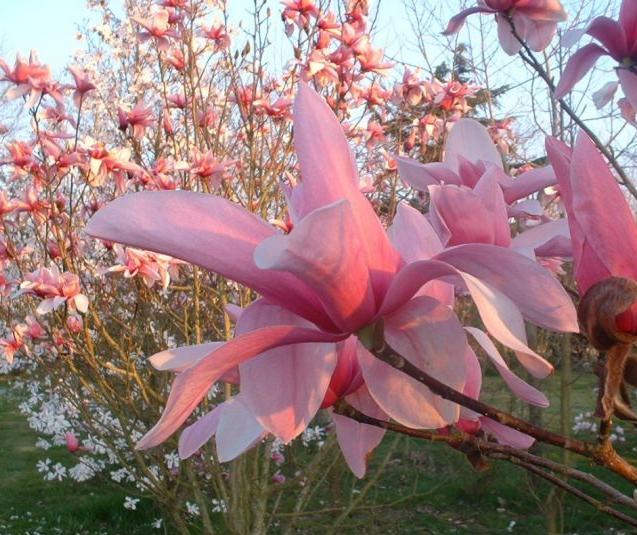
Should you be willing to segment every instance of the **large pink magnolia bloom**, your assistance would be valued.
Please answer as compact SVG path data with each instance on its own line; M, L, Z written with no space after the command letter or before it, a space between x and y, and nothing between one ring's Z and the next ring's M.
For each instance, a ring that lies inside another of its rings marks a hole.
M618 21L605 16L596 17L586 29L572 31L566 40L571 44L587 33L601 44L591 43L583 47L573 54L567 64L555 92L556 99L563 98L593 67L602 56L609 56L616 60L619 64L616 69L619 80L625 95L633 108L637 108L637 7L634 0L623 0Z
M441 428L459 421L459 407L431 393L426 387L376 358L367 348L379 332L394 350L450 387L462 391L466 382L467 340L460 322L447 304L449 294L436 279L468 288L491 335L515 351L529 370L539 378L551 373L552 366L527 346L523 318L553 330L576 331L578 326L572 304L564 290L548 272L529 259L510 250L492 245L470 244L442 250L420 212L402 208L388 237L367 199L361 194L354 160L340 124L327 104L307 85L301 84L294 106L294 141L303 180L288 195L293 228L287 235L222 197L186 191L140 192L117 199L98 212L89 223L87 232L96 237L162 253L190 262L252 288L262 296L240 314L234 339L222 344L217 342L165 351L159 358L167 369L179 370L160 421L138 444L141 449L158 445L175 432L188 418L215 382L238 365L241 379L239 402L260 427L287 442L301 433L320 409L343 397L368 414L382 414L412 428ZM338 438L346 458L357 475L364 473L365 456L378 443L378 431L335 414ZM188 451L215 432L211 413L182 433L181 450ZM235 442L235 454L246 448L247 439Z
M503 50L510 55L515 55L523 46L513 33L511 25L511 20L517 34L534 51L542 51L548 46L555 35L558 23L567 20L567 15L559 0L479 0L477 6L463 10L450 20L444 34L449 35L457 33L462 27L467 17L476 13L495 14L498 27L498 37Z
M620 277L637 281L637 229L634 216L618 184L603 157L586 134L581 131L572 149L555 138L547 138L547 151L558 177L561 196L567 213L573 243L574 273L582 297L594 284L611 277ZM637 305L634 304L629 310L617 316L617 327L623 331L637 334Z

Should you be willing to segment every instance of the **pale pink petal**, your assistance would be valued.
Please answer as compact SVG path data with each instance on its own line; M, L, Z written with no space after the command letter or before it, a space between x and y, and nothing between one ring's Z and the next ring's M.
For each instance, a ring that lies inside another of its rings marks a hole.
M486 245L471 244L455 247L444 251L434 258L452 265L460 271L471 275L483 281L504 294L512 300L525 318L536 325L560 332L579 332L575 309L569 296L557 279L544 268L520 254L505 248ZM524 279L524 284L519 283Z
M396 215L388 232L389 239L400 254L405 262L409 263L420 260L426 260L443 250L440 239L425 216L417 210L402 201L398 206ZM453 306L454 298L454 290L453 285L440 281L431 281L421 288L417 295L428 295L449 306Z
M244 403L241 394L225 402L216 431L216 439L217 455L219 462L228 462L234 459L255 445L266 435L265 431Z
M414 298L394 313L384 317L384 333L386 342L399 354L431 376L457 391L463 391L466 379L465 363L467 342L463 328L453 310L427 296ZM444 409L438 404L439 411L451 419L455 415L456 405L450 402L446 402L449 406Z
M221 404L196 421L195 423L185 428L180 435L178 448L179 456L183 459L187 459L195 453L207 442L215 435L225 404Z
M617 81L612 81L607 83L601 88L592 95L592 99L597 109L601 109L611 102L616 92L619 85Z
M508 221L507 208L503 193L498 183L497 176L503 171L499 168L491 165L478 181L473 190L474 192L482 201L489 214L488 219L482 222L486 225L488 221L492 225L494 237L494 244L504 247L509 247L511 240L511 232Z
M556 33L557 29L557 24L552 21L528 21L529 27L526 36L526 41L530 48L536 52L540 52L544 50L548 47Z
M465 355L465 367L467 371L467 375L463 394L474 399L479 399L482 383L482 372L479 360L471 347L467 343ZM476 421L480 418L479 414L461 405L460 410L460 420Z
M164 254L193 263L250 287L272 301L279 303L322 326L329 320L321 314L321 308L312 291L290 274L265 272L256 267L253 258L254 250L259 243L276 232L273 228L239 206L220 197L187 191L136 192L117 199L98 211L90 220L86 230L92 236Z
M513 179L506 177L510 180L505 181L501 180L500 184L503 190L505 201L509 204L533 194L549 186L556 184L557 180L555 173L551 166L547 166L530 170Z
M366 236L358 232L350 203L344 199L311 212L287 235L279 234L263 241L255 250L255 263L260 268L274 273L282 271L292 274L314 289L331 320L344 332L357 330L369 322L375 312L375 300L364 248Z
M442 161L455 173L459 173L461 168L461 162L460 157L474 164L481 161L493 164L499 168L503 167L501 156L491 138L486 128L478 122L472 119L464 118L456 122L449 133L445 146L445 153Z
M624 68L617 68L617 74L621 84L622 90L626 98L633 107L633 108L637 108L637 74Z
M471 327L464 327L474 338L482 348L496 368L502 378L513 393L521 399L531 404L542 407L549 407L549 401L543 393L527 383L512 372L487 334L479 329Z
M365 257L370 270L374 292L377 299L382 299L390 283L392 276L400 268L400 258L389 242L382 226L370 203L359 190L359 182L353 157L342 129L335 115L323 99L305 83L300 83L298 92L294 105L294 141L301 170L302 184L302 197L296 196L300 201L300 208L294 211L301 217L317 208L331 204L342 199L347 199L351 205L359 235L364 236Z
M397 162L399 175L402 181L407 185L420 191L427 191L428 186L444 183L449 184L460 184L461 182L456 172L452 171L446 164L437 162L424 164L410 158L399 156L393 156Z
M629 47L625 30L616 20L606 16L600 16L593 20L586 30L586 33L599 41L616 60L620 61L628 52Z
M448 246L452 246L467 243L482 243L495 244L494 226L491 213L487 209L479 196L472 190L464 186L450 186L430 186L429 190L431 202L429 215L433 227L443 243Z
M637 235L634 216L616 180L611 173L605 160L588 136L580 131L573 152L570 171L570 178L572 201L572 211L582 229L584 239L613 275L637 279ZM587 268L583 260L578 267L578 273Z
M159 444L168 438L184 422L222 374L245 361L272 348L301 343L324 342L336 342L344 337L284 324L283 326L267 327L248 333L229 341L193 365L177 375L174 381L163 413L159 421L137 444L137 449L146 449Z
M314 417L324 398L334 370L336 366L336 355L335 344L301 344L272 349L240 365L241 387L241 394L245 404L263 427L286 443L290 441L304 431ZM245 309L237 325L237 333L242 334L258 328L277 324L293 325L306 328L313 327L310 323L284 309L261 300L254 303Z
M583 77L589 72L600 57L608 54L605 49L596 44L592 43L581 48L570 57L554 93L555 98L560 99L564 98Z
M500 14L496 15L498 34L498 38L501 46L507 55L514 55L518 53L522 47L522 44L513 33L512 28L506 17ZM514 16L514 23L516 27L516 31L522 40L526 40L526 20L524 17Z
M489 418L484 417L480 419L482 425L482 429L494 436L499 443L507 445L517 449L527 449L531 447L535 441L533 437L501 424Z
M459 406L455 405L432 393L427 387L372 355L363 345L359 343L358 350L358 357L365 382L371 396L384 412L402 425L413 428L436 429L444 427L457 421L459 414Z
M226 342L210 342L205 344L186 346L165 350L149 357L148 361L158 370L179 372L197 363L204 357L210 354L221 347Z
M535 254L538 256L543 256L568 257L572 256L572 248L568 223L567 219L561 219L541 224L524 231L517 236L512 241L512 248L528 256Z
M481 7L473 7L464 10L454 16L449 20L448 25L442 35L451 35L457 33L461 29L464 24L467 17L473 14L478 13L492 13L493 11L487 8Z
M380 443L385 433L384 429L360 423L347 417L332 412L331 417L334 422L339 446L348 465L356 477L361 478L365 476L368 459L372 452ZM370 395L366 387L362 386L354 393L347 397L346 401L362 413L378 419L385 420L386 416Z

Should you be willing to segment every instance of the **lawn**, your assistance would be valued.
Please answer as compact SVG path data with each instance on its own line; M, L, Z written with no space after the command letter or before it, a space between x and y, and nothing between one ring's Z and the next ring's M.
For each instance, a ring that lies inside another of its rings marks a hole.
M385 470L352 514L339 520L340 508L359 497L369 480L355 481L344 470L329 480L312 505L312 510L297 520L297 533L326 533L339 521L334 533L441 534L463 533L472 534L510 533L531 534L547 532L543 509L550 487L532 479L519 468L496 462L485 472L475 472L461 455L444 447L389 435L374 456L372 464L379 465L391 450ZM0 457L0 535L43 534L138 534L171 532L152 528L151 521L161 516L150 501L140 501L135 512L123 508L124 497L132 493L115 487L111 481L101 480L85 483L43 481L36 469L36 462L45 457L58 461L71 460L63 447L45 452L34 447L35 437L16 408L18 400L6 387L0 386L0 447L3 453ZM564 502L564 533L588 535L630 532L592 507L567 497ZM575 382L573 391L574 413L591 408L593 380L584 374ZM558 390L558 378L553 378L544 389L554 401ZM554 424L560 409L557 405L544 414ZM502 402L506 399L502 389L495 389ZM284 526L288 519L283 515L277 525ZM588 468L587 461L578 461L580 467ZM623 491L633 492L624 485Z

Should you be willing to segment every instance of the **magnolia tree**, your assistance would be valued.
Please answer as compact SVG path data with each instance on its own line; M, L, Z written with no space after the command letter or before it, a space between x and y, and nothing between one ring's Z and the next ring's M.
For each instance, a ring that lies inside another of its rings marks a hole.
M615 59L618 82L610 81L594 97L599 106L608 105L621 84L624 122L633 123L637 101L637 7L624 0L617 21L603 15L563 36L568 45L587 34L598 40L572 53L558 84L542 55L568 14L557 1L486 0L452 17L444 33L457 35L470 15L494 15L500 44L508 55L517 55L550 90L552 106L580 127L572 148L569 131L556 124L545 146L551 165L535 166L519 158L510 117L480 116L499 94L473 77L462 46L448 52L455 66L429 75L389 62L374 44L369 4L361 0L338 3L285 0L279 10L290 46L290 63L273 68L273 13L265 2L254 2L249 20L234 28L228 7L220 0L127 1L123 11L103 1L89 3L99 17L96 33L59 82L35 55L0 65L6 101L21 103L29 118L5 146L0 197L4 371L28 389L22 407L44 448L65 444L79 462L70 467L44 459L37 465L44 478L86 480L102 473L160 504L176 530L213 532L218 513L230 532L264 533L276 523L290 531L326 477L337 476L341 456L356 478L365 478L369 460L387 431L446 445L465 455L478 470L493 459L518 465L633 527L636 502L605 480L530 448L542 442L589 459L634 485L637 469L613 448L611 422L615 416L636 422L627 385L637 381L630 349L637 329L636 238L633 216L619 183L635 192L619 158L565 96L603 54ZM480 399L485 366L493 367L505 387L529 406L549 406L540 384L555 368L527 338L527 329L573 334L581 328L599 357L598 437L590 442L562 435ZM569 261L582 300L569 293Z

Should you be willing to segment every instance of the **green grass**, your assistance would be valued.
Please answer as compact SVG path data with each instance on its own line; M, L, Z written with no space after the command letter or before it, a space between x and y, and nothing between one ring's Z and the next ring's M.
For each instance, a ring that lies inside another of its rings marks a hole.
M35 468L37 461L47 457L67 465L73 464L72 455L63 447L52 448L46 451L34 447L36 436L29 428L24 418L17 409L17 402L0 382L0 535L53 534L117 534L140 535L160 532L150 527L152 520L160 516L148 500L138 502L136 511L125 510L123 504L127 493L114 487L112 483L104 479L81 483L68 480L61 482L45 482Z
M515 533L527 535L546 532L546 520L541 506L551 488L543 482L531 479L522 469L495 461L486 472L475 472L462 455L445 447L402 438L394 445L395 435L389 435L374 455L371 466L377 466L389 450L394 447L387 469L371 488L358 510L345 519L337 533L350 534L498 534ZM164 533L149 526L153 519L161 516L148 500L139 502L136 512L123 509L125 493L106 479L85 483L43 481L36 469L36 461L46 457L71 465L71 456L63 447L45 451L34 448L35 437L16 408L17 402L5 393L0 394L0 535L43 534L84 534L127 535ZM342 467L331 476L310 507L315 513L300 517L297 533L324 534L339 515L338 509L363 489L367 482L356 480ZM632 532L625 527L587 505L567 496L563 502L565 533L591 535ZM584 374L573 385L573 413L590 410L594 402L591 374ZM553 378L542 386L555 404L542 415L554 429L559 420L558 379ZM590 466L586 460L574 459L581 468L595 471L630 495L633 491L629 486ZM502 406L507 407L509 397L499 381L488 377L488 385ZM628 435L626 453L634 455L631 447L634 442ZM287 518L280 518L279 525L285 525ZM551 452L557 459L560 452Z

